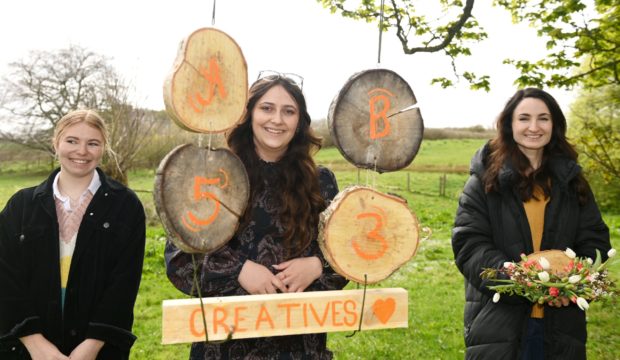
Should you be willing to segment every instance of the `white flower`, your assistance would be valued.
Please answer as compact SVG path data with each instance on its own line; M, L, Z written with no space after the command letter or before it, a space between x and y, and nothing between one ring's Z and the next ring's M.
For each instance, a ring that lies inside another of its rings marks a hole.
M500 299L500 293L496 293L493 295L493 299L492 299L494 303L497 303Z
M550 268L550 264L548 260L544 257L541 257L538 261L540 265L541 265L544 270L548 270Z
M587 258L586 260L589 265L592 265L593 264L593 260L591 258Z
M609 250L607 254L609 258L611 258L615 256L617 252L616 250L612 248L612 249Z
M571 249L570 248L566 248L565 253L569 258L574 259L576 257L576 253Z
M580 309L584 311L588 310L589 306L589 304L584 298L580 297L578 297L576 301L576 302Z
M569 283L574 284L580 281L581 280L581 276L579 275L573 275L568 278Z
M504 268L508 269L512 267L512 262L504 262L503 265Z
M549 274L545 271L541 271L543 272L538 273L538 277L541 281L546 282L548 282L550 278Z

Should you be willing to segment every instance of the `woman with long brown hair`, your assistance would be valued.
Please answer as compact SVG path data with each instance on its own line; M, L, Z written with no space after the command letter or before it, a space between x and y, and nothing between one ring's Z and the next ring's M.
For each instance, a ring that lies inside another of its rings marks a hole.
M501 268L505 262L520 261L520 255L551 249L565 250L570 247L579 257L596 258L596 249L605 255L610 248L609 230L603 221L593 195L577 163L577 153L566 138L567 122L556 100L545 91L533 88L516 91L497 119L497 135L472 158L469 177L459 201L452 237L452 243L456 264L465 278L466 305L464 314L466 359L585 359L586 327L584 311L564 297L543 305L533 304L521 296L502 296L497 303L492 302L493 292L488 289L489 281L481 279L480 274L484 268Z
M245 115L241 122L228 136L229 147L244 163L250 182L250 202L236 234L229 243L211 255L203 256L198 262L201 273L200 284L203 296L224 296L342 289L347 281L332 270L322 256L317 241L319 215L338 191L336 180L331 171L314 163L312 154L320 148L321 140L313 134L302 88L303 81L290 74L272 73L258 79L251 87ZM326 334L301 335L235 340L217 344L193 343L189 359L221 358L272 359L329 359L333 355L326 349ZM166 249L167 274L173 285L187 294L191 294L193 268L191 255L183 253L168 241Z

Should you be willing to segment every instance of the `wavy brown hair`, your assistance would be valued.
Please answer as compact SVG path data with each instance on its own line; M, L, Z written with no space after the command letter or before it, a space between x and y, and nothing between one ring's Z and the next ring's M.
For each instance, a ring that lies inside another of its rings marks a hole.
M284 155L278 162L282 169L277 186L281 191L274 192L278 203L278 213L280 222L284 230L282 237L290 258L296 257L302 253L316 236L319 222L319 214L327 207L320 191L317 167L311 155L321 148L321 138L317 137L310 126L311 121L307 108L304 96L300 88L288 78L281 76L272 76L257 80L249 89L249 97L244 115L240 124L231 131L227 138L228 144L232 151L237 154L244 164L248 173L250 184L250 202L254 202L257 195L264 190L264 180L261 174L260 159L255 148L252 129L252 113L258 101L272 88L276 86L282 86L295 101L299 109L299 118L298 127ZM241 221L245 226L251 217L251 206L249 206Z
M578 154L574 148L568 141L566 135L567 121L557 102L549 93L537 88L525 88L517 91L508 101L496 121L497 134L490 142L490 154L486 162L486 170L483 180L486 192L497 191L499 187L499 174L505 163L511 164L517 174L515 184L522 200L526 201L535 197L534 190L537 186L542 188L546 197L550 196L550 185L551 175L549 163L552 158L562 157L577 161ZM532 172L529 160L520 150L514 139L512 128L513 114L519 103L526 98L535 98L544 102L550 111L552 123L552 132L550 142L544 147L541 166ZM588 185L580 171L572 183L578 194L581 205L586 202L588 195Z

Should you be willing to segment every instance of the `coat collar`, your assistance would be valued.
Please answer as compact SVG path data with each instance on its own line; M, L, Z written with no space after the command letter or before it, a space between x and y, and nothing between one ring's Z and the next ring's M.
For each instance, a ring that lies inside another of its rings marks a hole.
M553 178L562 188L566 188L571 181L581 172L581 167L574 160L561 156L555 156L548 160L548 166ZM490 154L490 146L488 141L482 148L478 150L472 159L470 166L470 173L482 177L486 169L486 163ZM498 175L498 180L501 187L510 186L514 183L517 174L509 160L503 166Z
M46 180L36 187L33 193L33 198L46 195L53 196L53 183L56 176L60 170L60 168L57 168L50 174ZM117 191L123 189L123 186L119 183L107 177L100 168L96 168L99 178L101 182L100 190L105 192L110 191Z

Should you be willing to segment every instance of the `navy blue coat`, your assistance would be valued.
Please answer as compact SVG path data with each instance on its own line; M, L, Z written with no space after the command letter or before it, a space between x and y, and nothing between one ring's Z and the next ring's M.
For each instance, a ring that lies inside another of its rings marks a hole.
M98 339L106 342L97 359L128 359L129 350L136 338L131 332L133 320L133 309L141 278L145 241L145 217L142 205L136 195L124 186L108 178L98 169L101 185L88 207L79 228L67 286L64 311L61 306L61 297L58 224L52 187L53 180L59 170L54 171L47 180L38 186L20 190L9 201L0 215L0 358L30 358L17 338L40 332L62 352L67 355L86 338Z
M521 253L529 254L533 252L530 229L522 201L513 185L515 171L506 164L499 175L499 191L485 193L482 179L485 169L484 160L488 155L488 145L476 153L472 161L469 179L460 198L452 236L452 244L456 265L464 276L466 300L464 315L464 333L467 359L519 359L522 340L532 304L520 297L502 296L498 304L491 302L493 294L487 287L489 282L481 280L480 275L483 268L499 268L507 261L519 261ZM596 248L604 255L611 248L608 228L603 221L591 192L587 204L579 205L577 193L571 183L582 169L574 161L564 158L554 158L548 164L552 174L551 198L546 208L541 250L571 248L580 257L586 256L595 259ZM545 306L544 325L545 355L547 359L585 359L586 328L584 312L572 303L569 307L557 308Z

